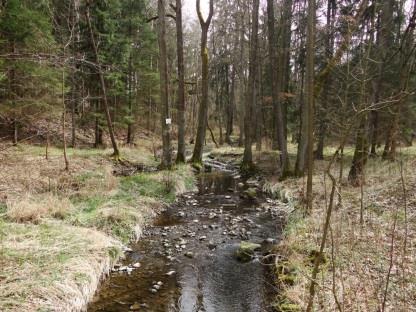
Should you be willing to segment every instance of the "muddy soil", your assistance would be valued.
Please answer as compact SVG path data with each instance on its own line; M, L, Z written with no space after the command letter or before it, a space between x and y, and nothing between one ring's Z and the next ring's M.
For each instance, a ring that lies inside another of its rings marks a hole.
M132 245L125 260L115 267L109 278L104 281L94 299L87 309L91 312L100 311L169 311L244 312L273 311L271 305L275 292L270 273L270 267L265 264L265 258L273 244L280 238L284 217L279 215L279 202L269 199L260 192L260 182L253 179L247 181L231 170L221 171L210 172L198 175L198 192L186 194L179 199L177 203L166 209L145 232L143 238L136 244ZM251 261L243 263L236 259L235 254L242 239L261 244L262 248L253 257ZM253 189L258 193L253 197Z

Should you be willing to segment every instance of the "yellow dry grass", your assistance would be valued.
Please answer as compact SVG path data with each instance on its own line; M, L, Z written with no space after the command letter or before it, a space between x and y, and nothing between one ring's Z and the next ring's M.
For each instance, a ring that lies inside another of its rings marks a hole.
M72 205L68 198L60 198L57 196L50 194L45 195L47 196L36 196L27 194L19 199L9 199L6 203L7 208L6 215L10 220L17 222L27 222L38 223L43 218L50 217L58 219L63 219L70 214L73 209Z
M0 225L1 230L6 234L2 239L0 249L1 253L0 262L1 266L0 291L0 311L29 311L80 311L91 298L98 285L103 272L107 272L112 268L112 263L121 249L120 243L101 233L88 229L71 227L56 221L50 221L37 225L19 224L9 223Z
M361 193L360 188L351 188L344 177L340 190L342 199L341 204L333 213L330 232L325 250L326 261L318 275L318 284L314 307L314 311L380 311L383 304L388 274L391 264L391 271L386 300L385 311L416 311L416 184L416 161L414 148L402 149L403 170L407 194L407 207L405 216L405 204L400 175L400 164L373 159L369 161L365 174L366 180L363 190L364 224L360 226ZM324 220L329 198L330 182L324 177L323 170L327 165L326 161L316 162L316 169L314 179L314 201L312 214L304 219L297 211L291 216L282 241L279 247L280 252L288 262L294 273L295 285L283 285L281 298L287 307L304 309L307 303L312 265L311 255L319 248ZM302 178L285 181L281 187L289 188L298 200L298 212L301 208L301 203L306 187L306 180ZM334 176L338 176L339 163L333 169ZM344 175L348 174L349 162L345 167ZM395 219L397 223L394 232L393 227ZM392 236L394 239L392 248Z

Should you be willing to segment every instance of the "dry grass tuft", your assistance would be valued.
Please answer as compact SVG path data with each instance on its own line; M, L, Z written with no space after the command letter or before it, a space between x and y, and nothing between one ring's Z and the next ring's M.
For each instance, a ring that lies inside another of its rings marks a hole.
M2 279L0 283L0 310L5 312L18 311L80 311L93 296L102 275L108 272L121 249L121 245L116 241L98 232L89 229L70 227L58 222L48 222L38 225L9 223L0 225L7 234L3 239L1 247L1 255Z
M35 196L27 194L22 198L18 200L15 199L7 201L6 206L7 206L6 215L11 221L18 222L29 222L38 223L43 218L50 217L58 219L63 219L71 213L74 208L68 198L60 198L52 194L48 194L45 196Z

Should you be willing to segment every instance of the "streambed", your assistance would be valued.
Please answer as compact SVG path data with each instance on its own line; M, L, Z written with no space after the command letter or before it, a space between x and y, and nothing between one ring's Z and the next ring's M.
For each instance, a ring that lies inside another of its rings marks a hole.
M112 312L126 311L239 312L249 312L272 311L270 304L275 294L275 289L271 280L269 267L264 263L264 257L281 234L283 219L279 214L279 203L264 196L260 191L259 183L255 180L247 181L241 179L235 171L215 171L210 173L203 173L198 176L198 192L186 194L159 216L151 227L147 228L141 240L132 246L126 258L102 284L94 299L88 307L88 311L93 312L103 311ZM261 250L257 251L251 261L243 263L236 259L235 254L242 239L261 244ZM248 188L257 190L257 196L245 196Z

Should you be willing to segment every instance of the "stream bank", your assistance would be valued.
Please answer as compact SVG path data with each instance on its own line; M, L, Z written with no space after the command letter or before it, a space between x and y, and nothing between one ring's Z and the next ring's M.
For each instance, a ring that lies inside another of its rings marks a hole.
M240 312L245 311L272 311L271 303L276 295L272 279L269 275L269 267L262 262L265 256L280 237L285 216L279 214L279 202L266 197L260 192L261 187L259 182L253 179L245 180L240 177L237 172L225 167L218 171L214 165L213 172L198 174L198 192L184 194L177 202L169 207L144 231L144 235L140 241L132 246L124 261L115 266L109 278L103 282L94 299L88 307L88 311L190 311ZM261 248L253 254L253 260L244 263L236 259L236 254L242 240L260 244Z

